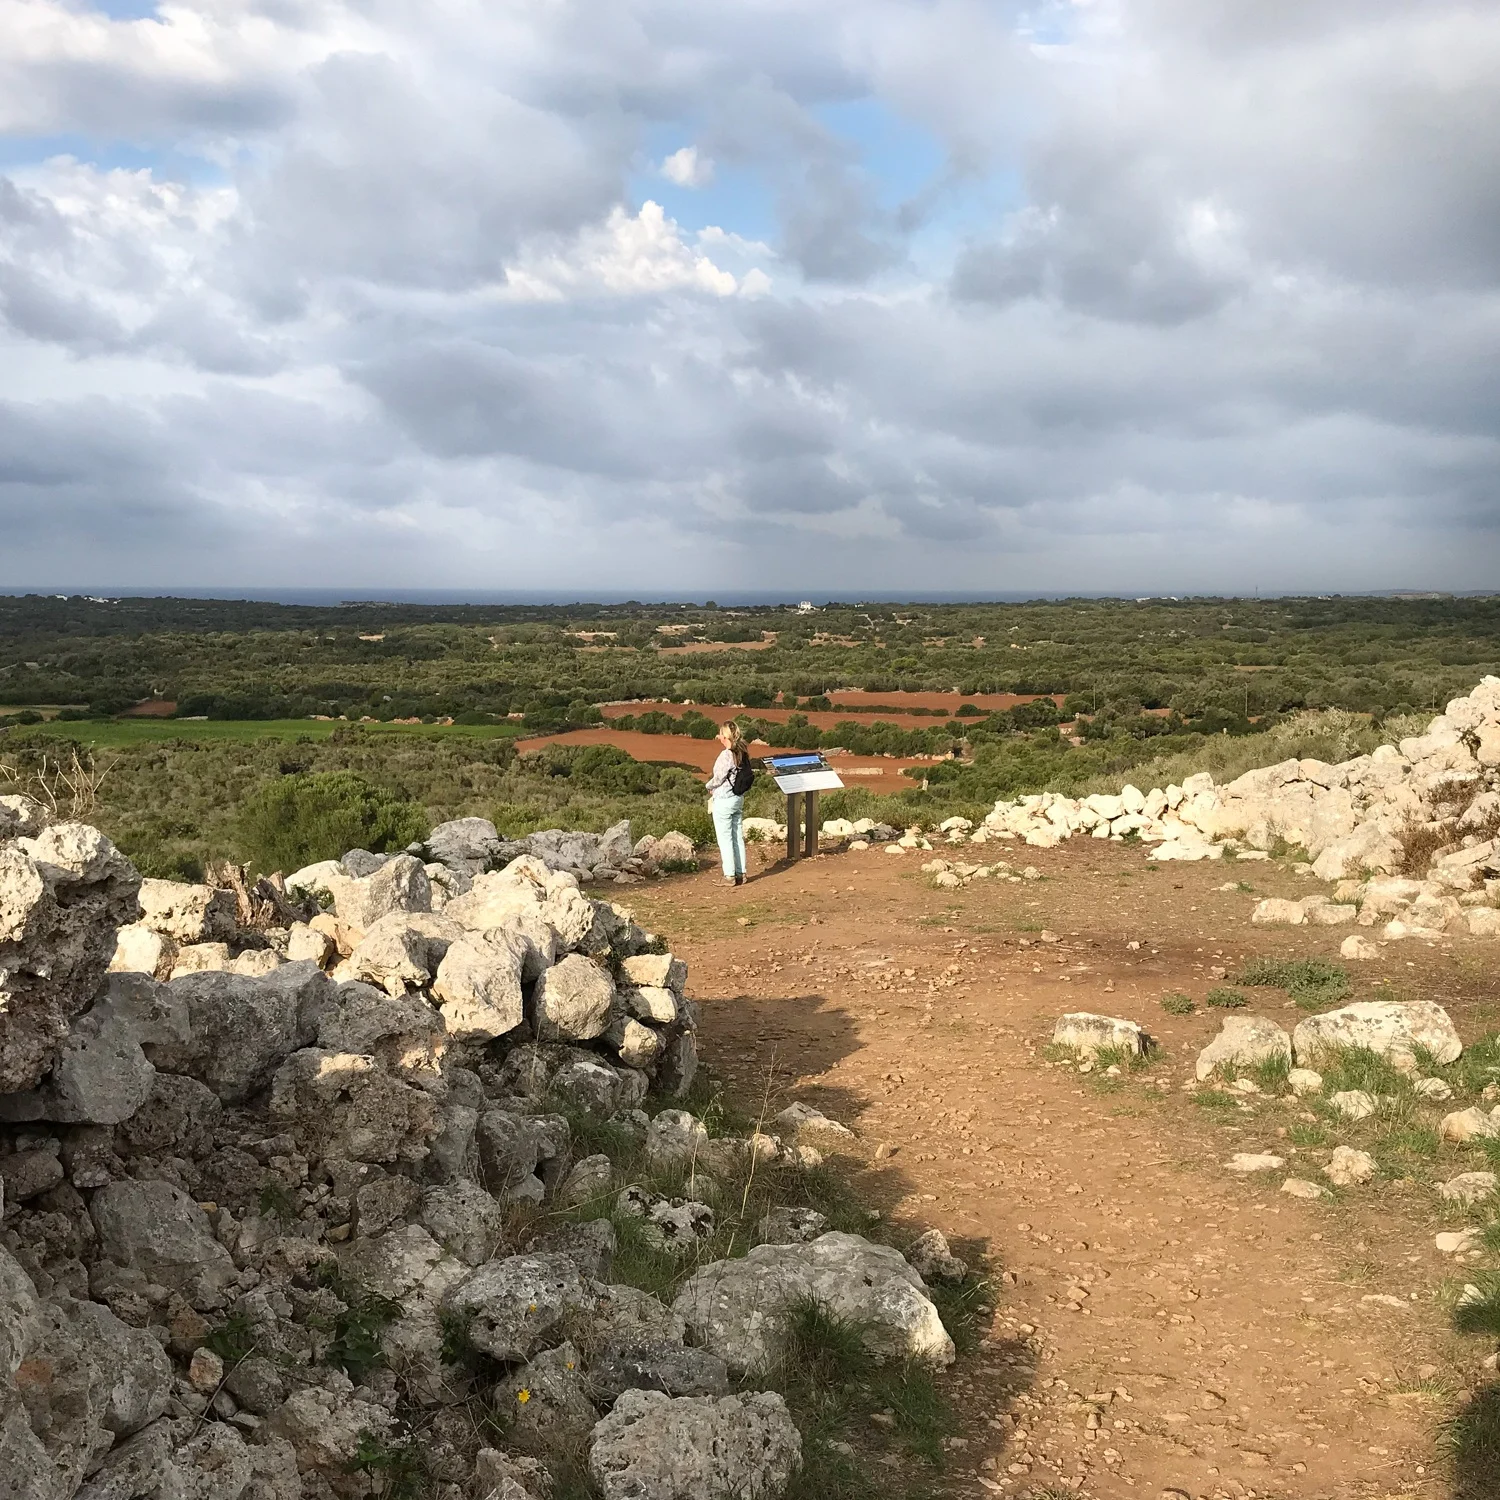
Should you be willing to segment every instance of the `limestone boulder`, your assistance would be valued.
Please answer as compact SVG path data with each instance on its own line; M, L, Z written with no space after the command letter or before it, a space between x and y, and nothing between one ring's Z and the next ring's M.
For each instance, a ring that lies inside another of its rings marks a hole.
M1390 1059L1395 1065L1407 1069L1417 1066L1416 1049L1424 1049L1439 1066L1454 1062L1462 1052L1462 1042L1450 1017L1442 1007L1431 1001L1365 1001L1304 1019L1293 1032L1293 1046L1298 1062L1313 1061L1321 1053L1362 1047Z
M445 917L431 913L399 911L387 914L366 929L343 966L348 977L375 985L396 996L411 990L429 986L452 942L464 936L463 928Z
M432 904L431 884L422 861L409 854L401 854L383 860L373 872L362 876L347 874L327 875L325 887L332 895L335 911L340 920L363 932L392 912L430 912Z
M1140 1025L1133 1021L1084 1012L1065 1014L1056 1022L1052 1038L1053 1045L1069 1049L1080 1055L1092 1057L1104 1048L1119 1048L1132 1055L1143 1055L1146 1049L1146 1038Z
M433 997L438 1000L447 1029L456 1040L483 1041L494 1040L517 1028L524 1020L522 986L525 949L502 928L482 933L471 933L450 944L439 966L433 986Z
M465 817L438 824L427 836L426 845L431 860L472 877L485 872L502 855L505 845L493 823L480 817Z
M1484 1201L1495 1194L1500 1177L1493 1171L1473 1171L1459 1174L1440 1185L1439 1194L1445 1200L1462 1204L1467 1206Z
M709 1497L734 1496L738 1500L777 1500L801 1465L801 1436L779 1394L763 1392L717 1397L671 1397L656 1391L627 1390L591 1432L588 1467L603 1500L705 1500Z
M805 1245L756 1245L744 1258L710 1263L690 1276L672 1305L687 1325L693 1342L722 1357L734 1370L761 1370L775 1360L789 1309L810 1299L825 1305L832 1314L860 1326L865 1344L880 1358L917 1359L940 1367L952 1363L955 1349L919 1274L894 1250L853 1235L831 1232Z
M615 984L606 970L580 953L570 953L546 972L538 985L536 997L536 1022L538 1035L545 1040L586 1041L602 1036L608 1024L615 997Z
M139 892L142 925L181 944L232 940L237 930L237 900L234 891L205 885L147 878L142 880Z
M169 978L176 961L179 946L174 940L140 923L130 923L120 928L116 937L116 946L109 965L110 972L140 972L160 980Z
M1339 1146L1333 1152L1323 1172L1330 1182L1336 1186L1352 1186L1365 1184L1374 1179L1377 1169L1375 1160L1368 1153L1346 1146Z
M1224 1019L1220 1032L1199 1054L1195 1066L1195 1074L1199 1081L1209 1079L1219 1067L1244 1066L1283 1057L1290 1063L1292 1056L1292 1042L1285 1030L1271 1020L1261 1017L1231 1015Z
M137 917L139 877L129 862L100 831L79 823L62 823L0 847L0 1094L34 1087L56 1060L72 1021L96 996L114 954L117 930Z

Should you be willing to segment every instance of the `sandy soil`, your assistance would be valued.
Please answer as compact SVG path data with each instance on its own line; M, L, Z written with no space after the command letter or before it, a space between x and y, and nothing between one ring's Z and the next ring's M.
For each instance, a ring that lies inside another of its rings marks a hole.
M742 890L724 887L714 871L632 894L637 913L689 960L692 991L703 1001L703 1055L748 1110L806 1098L859 1132L861 1190L906 1234L935 1225L997 1282L998 1306L987 1340L951 1374L968 1426L944 1482L954 1495L1060 1496L1413 1497L1446 1496L1436 1429L1483 1352L1449 1334L1439 1294L1454 1268L1432 1248L1437 1209L1430 1184L1377 1183L1330 1204L1292 1200L1278 1190L1285 1175L1317 1176L1316 1162L1286 1141L1286 1104L1206 1111L1183 1089L1197 1051L1218 1030L1219 1012L1168 1017L1158 999L1177 989L1197 998L1249 954L1336 956L1343 929L1252 929L1252 894L1217 887L1243 877L1261 894L1301 894L1314 887L1280 866L1204 864L1148 869L1140 849L1081 841L1051 851L1016 851L1046 878L939 892L916 869L925 855L831 854L794 865L768 865ZM1496 1026L1495 947L1462 938L1443 945L1395 944L1356 974L1360 998L1379 980L1442 1000L1468 1038ZM1139 1019L1161 1043L1158 1064L1120 1083L1047 1062L1043 1052L1056 1016L1078 1008ZM1287 1158L1286 1171L1247 1180L1222 1169L1232 1152L1273 1149Z

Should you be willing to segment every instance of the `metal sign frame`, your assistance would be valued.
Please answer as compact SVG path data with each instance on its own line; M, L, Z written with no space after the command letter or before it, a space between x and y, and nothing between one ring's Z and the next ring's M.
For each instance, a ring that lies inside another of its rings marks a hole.
M763 762L786 797L787 857L790 861L817 854L820 826L818 816L818 796L820 791L842 789L843 781L818 752L766 757Z

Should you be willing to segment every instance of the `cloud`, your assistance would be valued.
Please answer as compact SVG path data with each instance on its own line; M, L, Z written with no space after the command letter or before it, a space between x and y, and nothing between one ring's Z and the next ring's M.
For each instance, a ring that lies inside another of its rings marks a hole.
M0 583L320 583L689 589L737 586L854 593L936 589L1488 586L1500 557L1493 479L1500 457L1500 138L1491 82L1500 64L1500 12L1461 0L1325 0L1247 7L1234 0L1054 0L1036 8L977 0L723 0L500 7L436 0L419 15L388 0L180 0L141 20L116 20L69 0L1 0L0 123L12 164L0 177ZM649 183L698 190L665 213Z
M668 155L662 162L659 169L663 177L682 188L702 188L712 183L714 176L714 164L710 158L700 156L696 146L685 146Z

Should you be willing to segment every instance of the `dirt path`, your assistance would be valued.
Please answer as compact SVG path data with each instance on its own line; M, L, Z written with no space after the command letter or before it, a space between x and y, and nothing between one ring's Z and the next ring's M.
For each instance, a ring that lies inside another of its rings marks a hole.
M1012 853L1047 878L940 892L916 871L922 857L872 851L771 868L738 891L712 873L644 891L634 905L689 961L708 1061L750 1108L773 1081L773 1104L803 1097L855 1127L867 1152L863 1191L904 1230L940 1226L961 1253L985 1258L1000 1295L990 1336L954 1373L969 1425L947 1476L953 1494L1128 1496L1442 1497L1447 1492L1435 1454L1435 1429L1456 1391L1440 1384L1461 1358L1436 1301L1450 1267L1432 1248L1430 1192L1396 1182L1338 1206L1292 1200L1278 1190L1285 1175L1316 1176L1269 1109L1210 1115L1182 1089L1197 1050L1219 1029L1217 1012L1169 1018L1157 1001L1172 989L1196 995L1251 952L1335 955L1341 932L1251 929L1251 895L1217 888L1241 875L1265 895L1307 890L1279 866L1182 865L1149 872L1140 850L1081 841L1054 851ZM1160 1041L1162 1061L1141 1079L1088 1078L1043 1056L1055 1016L1076 1008L1140 1019ZM1464 1010L1489 1006L1488 971L1471 952L1398 945L1360 974L1360 994L1381 975L1444 999L1465 1031ZM1276 1148L1287 1170L1246 1180L1222 1169L1231 1152Z

